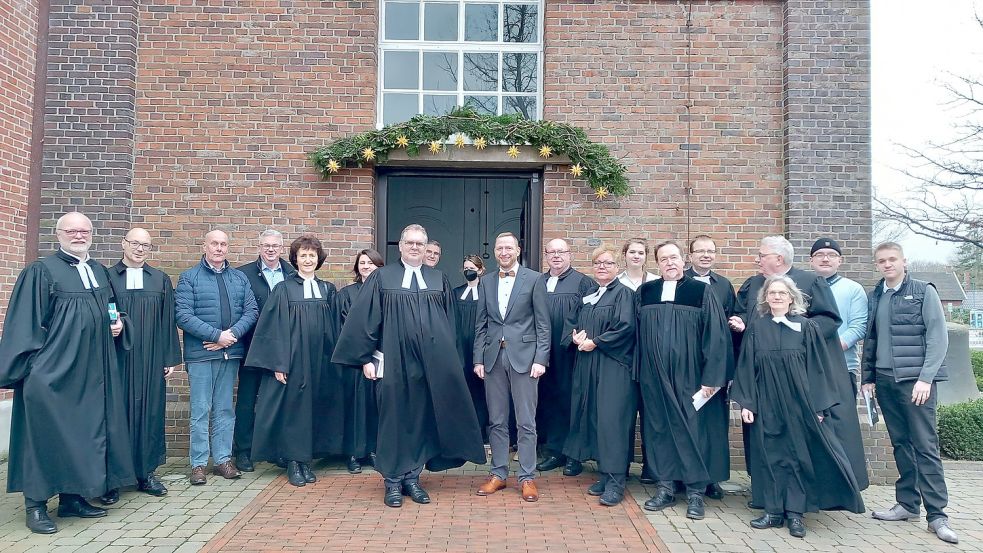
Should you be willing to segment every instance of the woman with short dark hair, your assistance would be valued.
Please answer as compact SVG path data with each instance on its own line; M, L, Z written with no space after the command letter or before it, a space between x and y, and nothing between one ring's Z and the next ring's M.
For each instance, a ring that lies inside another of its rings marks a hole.
M473 367L473 355L475 331L475 323L478 301L478 285L480 278L485 272L484 265L481 257L475 254L470 254L464 257L461 270L465 278L466 283L454 289L452 293L456 303L455 316L455 326L458 350L464 361L463 370L482 433L483 442L488 444L488 414L483 381L474 374Z
M290 247L289 260L298 272L273 288L256 325L251 347L246 360L246 365L268 370L270 374L261 382L257 404L254 442L252 452L255 459L276 462L281 459L287 462L288 483L299 487L317 480L309 464L316 458L332 452L333 441L340 441L338 412L331 407L336 398L326 397L326 391L339 389L340 373L330 362L337 334L335 322L335 285L318 278L315 273L324 263L326 254L319 240L315 236L305 235L294 240Z

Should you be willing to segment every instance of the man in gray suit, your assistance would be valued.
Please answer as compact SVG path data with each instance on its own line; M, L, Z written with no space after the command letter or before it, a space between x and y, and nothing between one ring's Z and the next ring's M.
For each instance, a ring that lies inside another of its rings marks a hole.
M519 480L523 499L530 502L538 501L538 492L534 480L537 440L535 415L537 406L539 377L545 373L549 358L551 330L545 287L536 285L541 274L518 264L520 250L517 237L510 233L502 233L496 238L495 253L500 271L482 277L479 287L474 352L475 374L484 380L489 417L489 440L492 452L491 478L477 490L477 494L483 496L492 494L506 487L509 459L509 418L510 396L514 406L518 432Z

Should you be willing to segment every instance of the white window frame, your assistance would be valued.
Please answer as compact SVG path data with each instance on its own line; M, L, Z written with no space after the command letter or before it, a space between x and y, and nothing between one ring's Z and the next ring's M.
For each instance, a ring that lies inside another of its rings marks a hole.
M465 96L495 96L497 100L497 113L502 114L503 96L526 96L536 98L536 120L541 119L543 111L544 29L545 0L379 0L379 20L377 50L378 67L377 76L377 128L383 128L384 96L385 92L417 94L417 113L424 113L424 96L429 94L444 95L456 95L456 105L463 105ZM464 38L465 24L465 5L470 4L498 4L498 42L424 41L425 5L429 3L458 4L458 37ZM502 90L502 53L537 53L537 84L535 93L506 92ZM502 42L502 23L505 4L535 4L537 8L537 42L529 43ZM499 57L498 89L494 91L464 91L464 53L497 53ZM384 89L386 51L419 51L418 85L416 89ZM425 90L423 81L424 54L430 52L457 53L457 91ZM419 40L385 40L386 2L419 3Z

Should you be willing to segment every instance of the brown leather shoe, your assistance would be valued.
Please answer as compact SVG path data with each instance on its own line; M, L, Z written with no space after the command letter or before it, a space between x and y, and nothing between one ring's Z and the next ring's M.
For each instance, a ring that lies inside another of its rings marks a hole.
M242 473L238 470L230 459L223 463L213 467L213 473L223 477L226 479L235 479L241 477Z
M193 467L190 478L191 485L203 485L206 483L205 466L197 466Z
M491 476L491 478L485 483L479 487L476 493L480 496L487 496L505 488L507 483L502 479L496 476Z
M523 500L530 502L534 502L538 501L539 497L538 491L535 482L532 480L526 480L521 483L521 491Z

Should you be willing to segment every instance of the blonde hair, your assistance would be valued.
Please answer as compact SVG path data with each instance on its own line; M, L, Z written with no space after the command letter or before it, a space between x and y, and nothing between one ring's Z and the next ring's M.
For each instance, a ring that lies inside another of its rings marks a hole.
M780 283L784 284L790 293L792 302L789 309L789 315L800 315L806 313L808 305L807 297L795 284L791 278L785 275L774 275L766 278L764 283L757 295L758 312L762 315L767 315L771 312L766 299L768 290L773 284Z
M610 253L613 260L617 260L618 256L617 250L611 245L606 243L603 243L598 247L593 250L591 254L591 261L594 262L596 261L598 257L604 253Z

